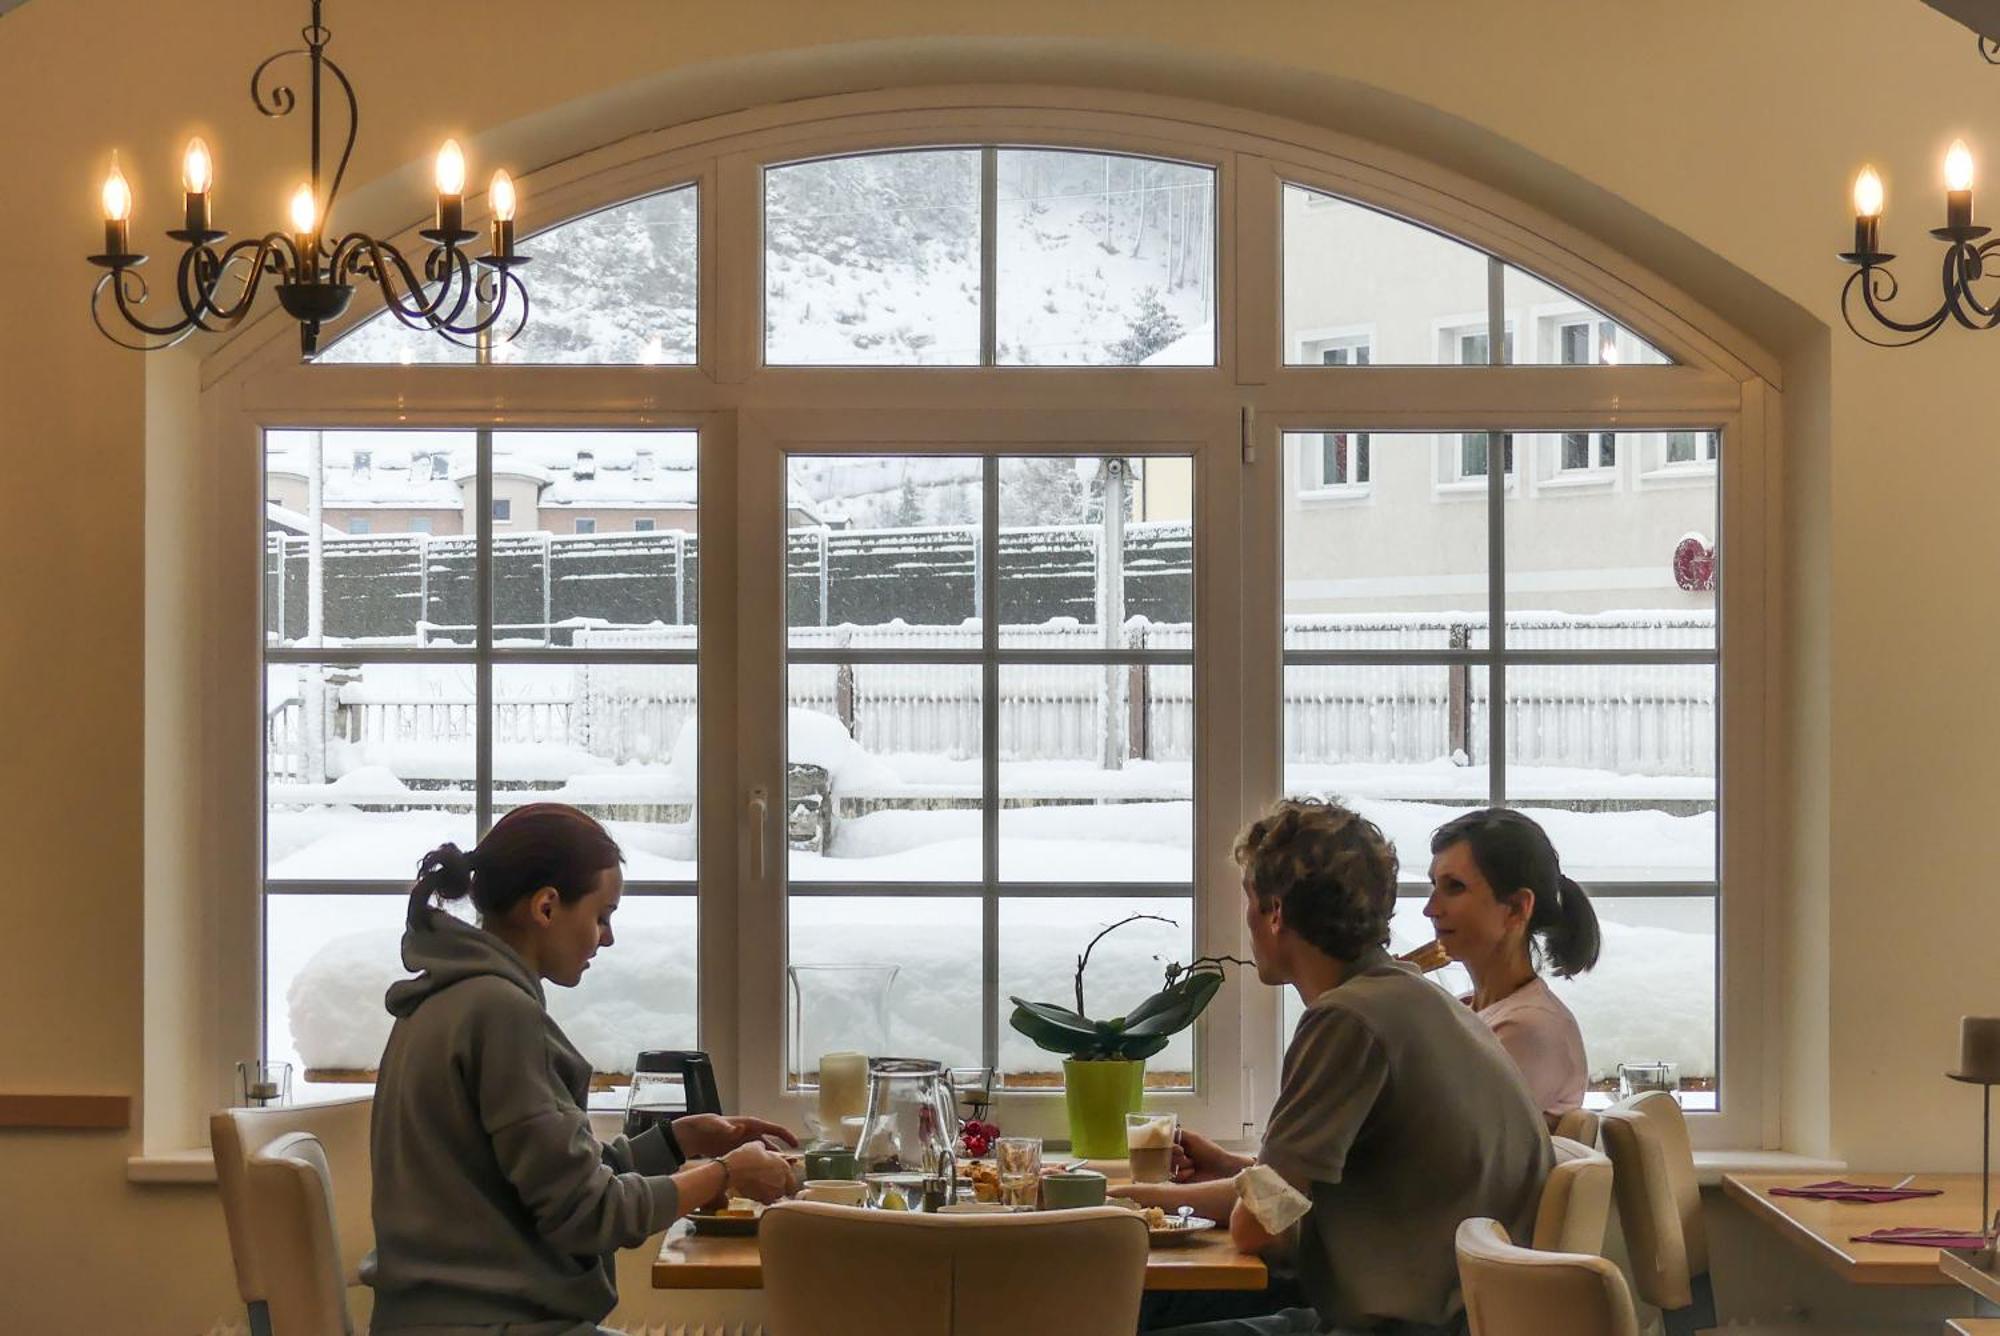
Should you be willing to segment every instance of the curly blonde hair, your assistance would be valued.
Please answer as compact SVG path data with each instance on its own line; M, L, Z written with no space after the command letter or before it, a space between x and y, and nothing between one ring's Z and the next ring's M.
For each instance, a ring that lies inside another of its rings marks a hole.
M1282 800L1240 834L1233 853L1262 909L1268 910L1274 900L1282 905L1285 924L1311 944L1339 961L1350 961L1388 941L1399 867L1396 851L1374 823L1341 805L1317 800Z

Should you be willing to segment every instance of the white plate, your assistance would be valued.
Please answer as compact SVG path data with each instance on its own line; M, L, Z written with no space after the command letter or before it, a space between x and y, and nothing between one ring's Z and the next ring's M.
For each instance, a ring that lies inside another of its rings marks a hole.
M1149 1229L1149 1239L1154 1246L1171 1246L1183 1243L1194 1236L1217 1227L1217 1222L1200 1216L1190 1216L1185 1222L1173 1221L1156 1229Z

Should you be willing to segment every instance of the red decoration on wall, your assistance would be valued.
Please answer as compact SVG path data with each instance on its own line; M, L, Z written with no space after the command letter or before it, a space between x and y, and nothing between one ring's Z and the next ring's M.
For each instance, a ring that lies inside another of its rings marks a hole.
M1712 592L1715 587L1717 563L1716 550L1697 534L1689 534L1676 545L1672 559L1673 572L1677 583L1682 590L1690 592Z

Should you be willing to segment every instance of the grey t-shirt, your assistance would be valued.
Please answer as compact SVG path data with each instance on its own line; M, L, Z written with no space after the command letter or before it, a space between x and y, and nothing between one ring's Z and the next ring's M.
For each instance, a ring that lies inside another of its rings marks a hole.
M1323 1320L1336 1327L1365 1329L1393 1320L1443 1326L1461 1310L1454 1249L1455 1229L1468 1216L1495 1217L1518 1239L1528 1239L1553 1155L1544 1119L1532 1102L1514 1063L1481 1020L1449 995L1376 949L1355 960L1342 983L1310 1003L1285 1054L1281 1087L1258 1159L1309 1193L1314 1207L1300 1225L1298 1266L1301 1284Z

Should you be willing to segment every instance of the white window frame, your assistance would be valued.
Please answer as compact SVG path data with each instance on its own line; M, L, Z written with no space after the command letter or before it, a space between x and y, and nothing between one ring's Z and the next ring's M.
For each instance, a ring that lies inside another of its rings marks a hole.
M594 517L577 517L573 520L572 533L580 535L594 534L598 532L597 526L598 520Z
M759 604L778 591L737 585L760 525L783 512L769 444L734 455L739 415L764 443L789 440L788 413L852 425L865 413L889 414L897 431L954 418L958 449L1033 396L1058 415L1063 447L1128 442L1147 411L1209 422L1199 492L1212 557L1200 578L1205 608L1238 600L1239 636L1206 621L1203 738L1238 736L1238 748L1208 750L1197 948L1244 954L1235 873L1219 840L1279 792L1278 693L1248 686L1278 681L1280 433L1338 423L1357 430L1469 431L1523 423L1526 368L1398 367L1393 375L1331 377L1283 364L1279 342L1280 189L1287 181L1426 223L1558 284L1674 358L1676 366L1600 367L1591 378L1536 389L1534 427L1709 428L1730 436L1720 467L1731 567L1721 593L1725 633L1721 975L1723 1113L1691 1118L1699 1145L1776 1146L1775 1009L1782 1004L1762 927L1767 854L1760 812L1781 783L1765 742L1771 665L1763 629L1777 593L1767 572L1779 529L1762 479L1778 406L1776 361L1634 262L1610 253L1566 224L1448 172L1303 124L1274 137L1269 119L1197 102L1076 90L936 89L882 92L775 104L566 156L522 182L550 222L692 181L701 188L700 355L693 367L382 366L327 375L296 363L296 329L269 313L214 350L203 364L208 478L197 505L220 539L203 558L214 591L199 642L219 647L203 705L206 790L227 795L203 853L206 894L188 928L205 943L200 963L221 986L187 1041L196 1078L146 1110L147 1148L181 1146L200 1109L224 1102L233 1059L257 1049L260 840L261 721L254 707L261 638L256 571L264 518L256 436L264 426L691 426L702 433L705 615L701 697L703 735L755 743L702 748L702 877L706 887L756 886L743 799L750 788L783 780L775 739L747 725L754 679L778 661L747 661ZM761 366L759 229L717 223L756 219L760 163L879 148L970 142L1092 148L1217 165L1219 364L1200 368L792 369ZM774 1116L792 1112L755 1074L782 1045L782 960L767 953L772 904L757 892L700 899L701 1029L735 1108ZM1193 1124L1220 1135L1255 1133L1277 1083L1276 994L1233 972L1196 1035L1217 1083ZM1051 1118L1054 1102L1003 1114L1023 1128ZM374 313L358 300L348 325Z

